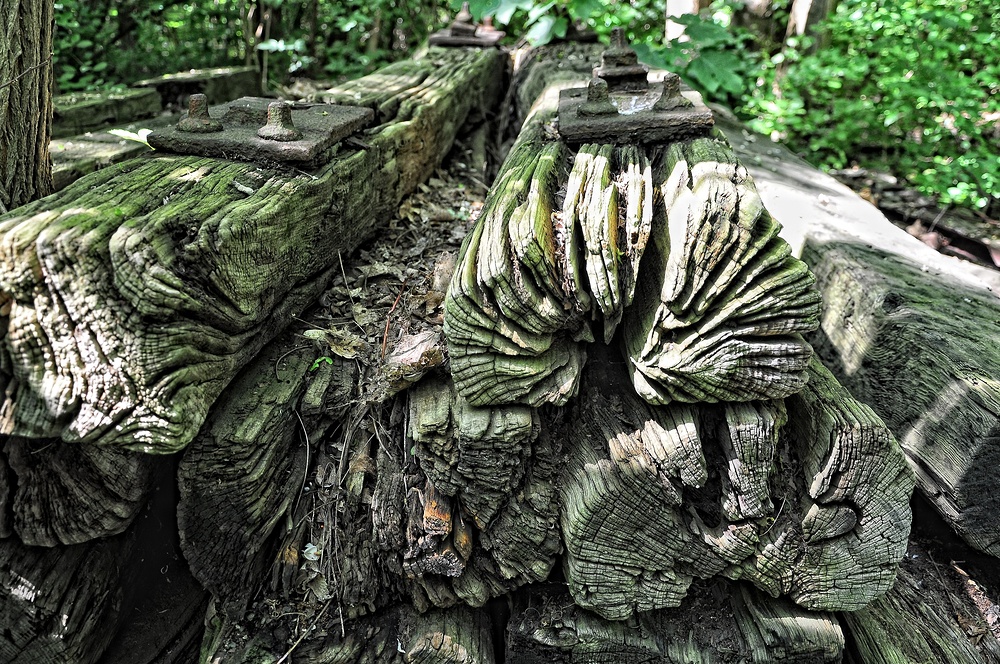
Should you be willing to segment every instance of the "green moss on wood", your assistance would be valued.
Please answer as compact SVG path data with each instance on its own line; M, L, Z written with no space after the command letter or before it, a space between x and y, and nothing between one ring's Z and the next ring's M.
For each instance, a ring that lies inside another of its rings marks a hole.
M138 88L120 92L86 93L75 93L60 95L53 99L53 120L52 137L57 138L77 135L115 124L121 124L156 116L162 109L160 95L154 90Z
M215 398L239 369L318 294L337 255L357 245L441 161L469 109L488 100L489 80L499 73L500 54L465 52L444 72L431 60L423 63L437 84L425 82L408 116L368 136L369 149L349 150L315 173L189 157L161 156L128 162L87 177L58 194L0 218L0 289L11 302L5 350L16 385L10 392L3 430L16 435L57 437L69 442L93 442L164 454L183 448L195 435Z

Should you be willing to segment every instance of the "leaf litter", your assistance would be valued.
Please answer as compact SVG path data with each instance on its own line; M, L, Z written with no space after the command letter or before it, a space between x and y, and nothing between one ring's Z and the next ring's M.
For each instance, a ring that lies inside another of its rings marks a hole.
M352 372L355 380L347 404L331 416L342 421L321 440L311 440L303 424L305 442L312 454L300 494L289 510L268 587L262 588L241 622L230 633L225 650L265 648L280 653L304 643L294 654L300 657L309 644L330 635L343 637L346 621L377 610L356 581L369 576L368 589L383 588L402 596L400 569L390 578L372 562L380 531L372 525L373 478L380 448L403 447L400 422L402 402L392 398L429 372L447 370L447 353L443 332L443 303L459 249L478 216L487 192L483 174L467 165L469 153L458 144L441 169L402 202L398 212L377 236L350 255L341 256L334 279L303 322L309 327L300 335L315 347L316 359L309 368L311 375L329 371ZM341 541L344 534L368 531L371 535L352 542ZM402 449L399 453L411 466L416 461ZM402 549L382 546L387 556ZM398 564L380 559L382 567Z

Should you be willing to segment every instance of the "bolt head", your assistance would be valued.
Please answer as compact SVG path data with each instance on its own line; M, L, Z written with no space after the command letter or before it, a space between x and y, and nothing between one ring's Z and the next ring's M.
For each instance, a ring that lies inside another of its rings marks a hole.
M291 109L290 105L283 101L278 101L269 103L267 111L267 123L256 132L259 137L267 140L284 141L293 141L300 140L303 136L302 132L295 128L292 122Z
M192 94L189 98L189 107L187 116L181 119L176 126L178 131L193 133L208 133L222 131L223 127L220 122L210 117L206 94Z

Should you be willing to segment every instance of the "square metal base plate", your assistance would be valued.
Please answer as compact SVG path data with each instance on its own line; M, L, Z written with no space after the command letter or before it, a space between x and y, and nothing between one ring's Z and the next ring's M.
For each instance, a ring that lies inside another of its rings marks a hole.
M564 89L560 93L558 113L558 132L567 143L664 143L707 135L714 125L713 115L697 93L681 93L695 105L663 111L653 109L652 105L659 96L659 90L651 90L647 93L612 93L612 100L619 109L619 113L603 115L578 115L579 108L587 99L587 88Z
M176 153L248 161L278 161L301 168L316 168L330 160L332 147L345 138L370 125L375 115L372 109L364 107L326 104L292 105L292 123L303 135L301 139L287 142L263 139L257 136L257 130L266 123L267 107L274 99L259 97L244 97L223 105L210 107L210 115L223 123L223 131L208 133L194 133L179 131L174 126L158 129L148 135L147 142L156 149Z

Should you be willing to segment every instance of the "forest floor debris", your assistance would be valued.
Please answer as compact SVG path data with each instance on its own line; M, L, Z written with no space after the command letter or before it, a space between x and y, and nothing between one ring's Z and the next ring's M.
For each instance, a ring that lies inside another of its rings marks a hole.
M359 610L342 607L337 600L344 572L326 551L343 544L326 537L340 530L333 522L344 511L345 492L333 474L339 472L333 455L348 448L350 437L360 435L378 437L386 434L392 415L393 396L429 372L446 368L447 356L442 330L444 296L455 265L455 257L483 205L487 191L482 172L472 167L472 150L460 142L443 166L403 202L381 233L352 254L340 257L337 274L315 308L302 317L304 344L315 345L317 356L311 368L348 359L357 365L358 381L346 419L322 440L308 441L316 451L299 499L305 503L306 520L285 536L270 587L262 587L242 621L227 635L226 652L243 651L254 634L260 648L260 634L282 653L302 642L344 633L345 625ZM372 460L350 459L349 467L370 465ZM289 547L300 532L302 543Z

